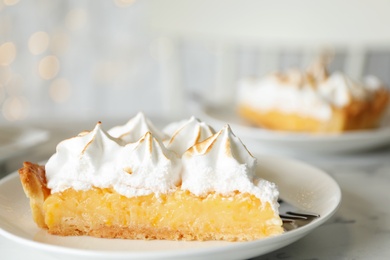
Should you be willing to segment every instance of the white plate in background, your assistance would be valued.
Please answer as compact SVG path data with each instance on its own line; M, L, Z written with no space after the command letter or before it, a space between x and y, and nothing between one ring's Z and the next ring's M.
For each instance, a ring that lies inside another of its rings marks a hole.
M0 222L0 234L17 243L51 254L56 257L78 259L206 259L245 259L265 254L283 247L301 238L322 224L332 216L337 209L341 199L341 192L337 183L326 173L318 169L303 163L287 159L272 157L259 157L257 173L264 178L277 183L282 199L295 208L320 214L320 217L307 225L277 236L249 242L229 242L209 241L205 242L187 241L163 241L155 240L149 241L137 240L105 239L82 236L77 237L65 237L50 235L44 230L38 228L33 221L30 213L29 202L22 189L17 173L13 173L0 181Z
M49 132L41 129L26 127L2 126L0 127L0 162L12 157L26 152L31 148L36 146L48 140L49 136Z
M357 152L376 148L390 144L390 112L385 116L381 125L379 128L370 130L354 131L338 134L320 134L298 133L286 132L269 130L251 125L243 119L239 117L235 111L233 106L229 107L220 107L204 106L199 109L200 118L211 125L219 128L228 123L229 123L234 133L243 140L246 145L250 147L258 146L277 150L280 149L292 150L296 152L334 153Z

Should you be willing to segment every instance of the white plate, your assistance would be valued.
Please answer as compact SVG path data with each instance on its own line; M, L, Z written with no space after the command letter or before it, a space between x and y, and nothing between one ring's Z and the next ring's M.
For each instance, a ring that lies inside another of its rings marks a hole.
M264 254L288 245L302 237L323 223L333 215L341 201L341 194L339 186L329 175L316 168L296 161L271 157L259 159L257 172L261 177L277 183L279 187L281 198L295 208L320 214L320 217L307 225L274 237L248 242L221 242L211 241L207 242L159 241L143 241L112 239L106 239L87 237L63 237L50 235L44 230L39 229L32 220L28 201L22 189L17 173L8 176L0 181L0 234L14 241L36 249L55 254L56 257L69 257L83 259L180 259L205 259L245 259Z
M319 134L297 133L267 130L258 127L252 126L238 116L233 107L220 107L204 106L199 109L201 119L219 128L228 122L234 131L251 149L255 151L256 147L266 146L266 148L291 150L297 152L310 152L323 153L346 152L351 152L367 150L390 144L390 110L384 118L381 125L378 129L351 132L339 134Z
M49 139L49 135L47 131L35 128L25 127L1 126L0 129L0 162L12 157L20 154L27 151L31 148Z

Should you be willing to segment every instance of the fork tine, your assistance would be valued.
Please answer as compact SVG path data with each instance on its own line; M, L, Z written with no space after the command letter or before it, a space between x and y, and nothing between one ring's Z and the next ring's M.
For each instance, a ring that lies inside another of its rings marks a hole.
M292 230L305 225L309 223L316 218L320 217L320 215L316 214L304 213L300 213L288 211L284 214L279 215L283 223L283 226L286 231Z
M281 214L279 215L282 219L291 220L307 220L307 218L303 216L299 216L285 215Z
M311 213L301 213L289 211L287 211L283 214L279 215L283 223L283 228L287 231L293 230L308 224L315 219L320 217L320 215L319 214ZM277 203L283 204L286 202L279 198Z
M321 216L319 214L309 213L300 213L288 211L287 210L286 214L298 217L309 218L317 218Z

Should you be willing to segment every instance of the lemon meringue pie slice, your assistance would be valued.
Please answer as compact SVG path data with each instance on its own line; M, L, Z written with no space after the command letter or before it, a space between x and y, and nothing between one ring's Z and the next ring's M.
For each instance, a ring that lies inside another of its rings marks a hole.
M176 152L165 147L162 140L155 138L150 132L146 132L137 142L125 143L104 131L99 123L92 131L61 142L57 147L57 151L44 166L26 162L19 171L22 184L26 194L30 199L33 217L39 227L47 229L49 233L59 235L85 235L109 238L144 239L248 241L283 233L282 222L278 214L278 191L275 184L259 178L255 173L256 160L227 126L218 132L200 131L209 137L202 141L196 142L183 152L188 143L174 146L179 147ZM177 131L175 142L180 141L192 126L194 131L188 136L199 136L199 120L190 119L182 131Z

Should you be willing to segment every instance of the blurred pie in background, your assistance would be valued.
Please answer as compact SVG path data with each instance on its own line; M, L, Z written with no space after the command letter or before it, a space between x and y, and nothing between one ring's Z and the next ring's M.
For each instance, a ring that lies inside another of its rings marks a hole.
M388 107L390 92L375 76L368 76L359 82L340 72L329 74L326 67L327 63L322 60L315 63L305 71L297 70L290 70L284 73L277 72L258 79L244 79L239 82L238 93L238 112L241 117L258 126L269 129L285 131L321 133L338 133L353 130L370 129L378 127Z

